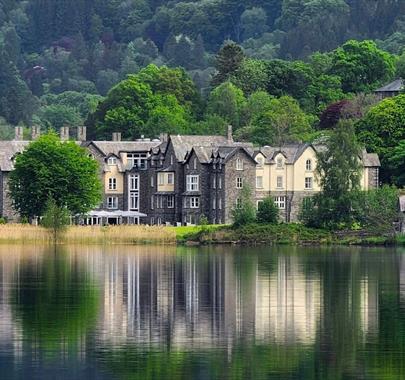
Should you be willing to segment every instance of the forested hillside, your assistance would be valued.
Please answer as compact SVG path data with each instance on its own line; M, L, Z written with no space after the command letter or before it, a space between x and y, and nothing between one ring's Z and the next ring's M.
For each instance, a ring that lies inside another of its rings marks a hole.
M384 118L385 106L401 110L401 103L376 105L376 99L368 95L374 89L397 76L405 76L405 0L230 0L169 1L161 0L1 0L0 8L0 138L12 138L12 126L37 124L44 128L58 128L63 125L88 125L90 137L107 138L112 131L122 131L125 137L154 136L160 132L183 133L222 133L228 123L233 124L237 137L259 144L268 144L317 139L341 117L354 119L363 143L383 155L387 169L389 164L381 125L387 124ZM402 116L399 110L398 119L389 121L399 130L392 144L405 139ZM365 123L374 123L376 133L370 136ZM401 148L395 158L402 162Z

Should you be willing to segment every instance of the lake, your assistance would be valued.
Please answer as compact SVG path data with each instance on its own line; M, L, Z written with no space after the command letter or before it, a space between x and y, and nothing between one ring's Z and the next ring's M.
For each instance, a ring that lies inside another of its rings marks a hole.
M30 246L2 246L0 252L0 379L9 379L303 379L405 379L405 249L326 247L286 247L249 248L233 247L187 248L183 247L77 246L59 247L56 252L49 248Z

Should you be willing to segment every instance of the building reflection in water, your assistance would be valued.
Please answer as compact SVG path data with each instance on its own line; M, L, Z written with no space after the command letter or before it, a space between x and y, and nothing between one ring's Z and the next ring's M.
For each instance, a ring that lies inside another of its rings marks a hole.
M97 311L95 324L91 325L92 315L88 316L88 326L81 325L82 321L73 322L77 325L77 344L81 347L79 351L84 355L89 331L95 338L94 344L99 346L144 345L154 344L176 349L181 348L192 349L216 347L223 347L231 351L237 341L271 342L282 345L315 345L325 313L325 297L326 281L321 268L314 267L308 270L303 256L276 253L267 257L271 265L264 266L261 254L241 254L223 249L207 251L154 247L126 247L120 248L78 247L68 249L65 272L82 270L80 277L69 277L74 291L82 292L84 300L91 299L93 310ZM12 293L23 283L23 268L31 267L31 273L49 271L53 266L42 265L47 253L25 247L10 254L8 249L1 248L0 254L0 350L8 352L11 347L16 358L21 356L23 337L28 333L23 322L27 315L13 313L12 302L22 303L24 298L11 300ZM378 332L379 310L379 292L378 273L367 268L351 277L350 293L343 295L350 297L349 303L357 303L351 310L364 336ZM94 293L88 293L88 285L94 283L98 288L98 307L94 303ZM77 280L84 281L91 279L81 290ZM53 304L53 308L64 307L63 302ZM62 317L58 310L54 310L56 318ZM405 265L398 265L400 273ZM391 262L388 272L394 267ZM51 281L46 286L53 286Z

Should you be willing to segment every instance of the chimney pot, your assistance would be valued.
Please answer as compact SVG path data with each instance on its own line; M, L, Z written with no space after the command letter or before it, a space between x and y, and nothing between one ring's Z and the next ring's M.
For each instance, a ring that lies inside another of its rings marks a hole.
M62 128L61 126L60 133L60 138L62 141L66 141L69 140L69 127L67 126L63 126Z
M32 140L36 140L40 135L40 126L37 126L35 125L31 127L31 138Z
M114 132L112 135L112 141L121 141L121 133L119 132Z
M22 141L23 139L23 127L19 126L18 126L16 127L15 128L15 138L13 138L17 141Z
M87 128L84 126L81 126L77 127L77 140L81 142L83 142L87 141Z
M228 125L227 132L227 139L229 143L232 143L233 141L233 129L232 125Z

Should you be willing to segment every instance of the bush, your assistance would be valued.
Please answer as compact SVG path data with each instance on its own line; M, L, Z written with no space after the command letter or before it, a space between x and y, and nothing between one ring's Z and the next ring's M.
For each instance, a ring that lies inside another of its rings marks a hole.
M251 189L246 185L242 190L241 194L240 203L236 205L232 210L233 226L237 227L241 226L255 222L256 218L256 211L253 202L251 194Z
M257 215L257 219L258 223L266 224L276 224L278 221L279 214L279 210L277 206L275 204L272 197L267 197L261 202L259 204Z
M61 234L66 230L69 223L69 212L66 207L61 207L56 204L55 200L51 198L47 200L45 212L41 221L41 224L51 232L53 239L55 245Z
M0 217L0 226L2 224L6 224L7 223L7 219L4 217Z

